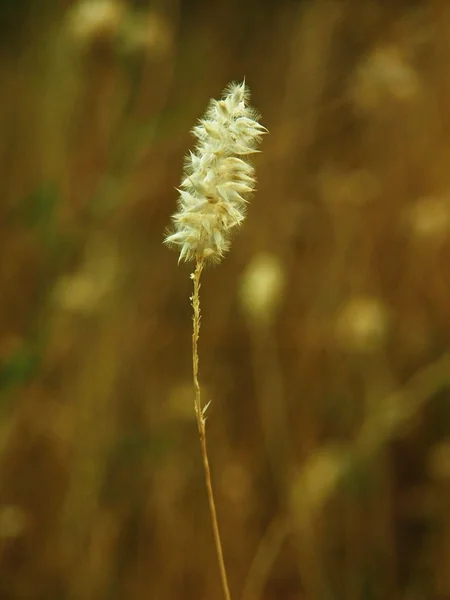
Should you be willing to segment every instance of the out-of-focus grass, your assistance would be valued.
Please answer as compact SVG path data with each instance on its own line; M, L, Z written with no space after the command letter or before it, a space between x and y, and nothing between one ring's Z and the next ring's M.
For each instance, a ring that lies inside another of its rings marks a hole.
M184 154L190 146L189 131L209 100L229 82L245 76L270 133L256 162L259 190L249 208L249 216L226 262L204 273L200 378L207 398L213 400L208 422L211 461L231 587L234 598L380 599L449 598L450 528L449 518L450 434L447 357L450 330L449 241L450 9L444 1L386 3L379 0L322 0L242 3L69 1L4 2L0 8L0 469L0 599L219 598L220 594L194 417L190 359L190 271L160 244L174 206Z

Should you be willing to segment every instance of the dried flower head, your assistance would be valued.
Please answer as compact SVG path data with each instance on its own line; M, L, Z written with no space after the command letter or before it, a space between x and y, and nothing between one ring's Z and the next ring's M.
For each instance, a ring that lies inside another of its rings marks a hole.
M88 44L92 42L113 40L117 34L126 16L126 6L119 0L84 0L74 5L68 14L68 24L70 33L78 42Z
M376 352L382 348L388 339L390 324L389 314L384 304L378 298L362 295L352 297L348 301L341 309L336 322L336 329L337 339L343 349L355 354L368 354Z
M259 325L269 324L273 321L283 296L284 286L284 274L281 262L278 257L270 253L264 252L255 256L250 263L245 271L241 281L240 292L241 305L246 317L252 322Z
M180 249L179 261L200 260L210 259L216 262L220 260L229 248L231 235L234 229L241 224L245 217L245 208L250 193L254 191L255 184L254 169L248 159L249 155L258 152L257 148L262 136L267 130L258 122L259 116L254 109L248 106L249 91L244 82L240 84L230 84L224 93L222 100L211 100L205 116L192 131L198 141L195 150L187 156L177 212L172 218L174 229L166 238L164 242Z

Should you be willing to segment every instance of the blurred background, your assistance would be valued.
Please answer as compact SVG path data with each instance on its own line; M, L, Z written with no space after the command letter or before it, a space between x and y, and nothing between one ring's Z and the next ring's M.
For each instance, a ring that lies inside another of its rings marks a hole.
M221 2L196 0L1 0L0 15L0 600L222 599L194 414L191 369L191 265L177 265L177 255L161 245L176 203L184 156L192 146L190 131L212 97L218 97L229 82L246 79L269 134L255 163L259 185L245 223L224 263L203 272L200 377L205 402L209 400L208 441L219 518L233 599L245 600L450 600L450 276L450 3L445 0L230 0Z

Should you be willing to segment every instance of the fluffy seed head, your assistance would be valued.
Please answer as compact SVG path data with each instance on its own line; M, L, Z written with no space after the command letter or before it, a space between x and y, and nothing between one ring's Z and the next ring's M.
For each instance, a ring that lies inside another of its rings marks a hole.
M180 252L179 261L202 260L208 259L218 262L228 250L233 230L243 222L249 195L254 191L255 183L254 169L248 159L249 155L258 152L257 148L262 136L267 130L258 122L259 116L254 109L248 106L249 91L244 82L237 84L230 84L226 89L221 100L211 100L204 117L192 131L197 140L195 151L189 153L185 160L185 168L179 191L178 211L172 216L173 228L165 240L167 244L176 247Z

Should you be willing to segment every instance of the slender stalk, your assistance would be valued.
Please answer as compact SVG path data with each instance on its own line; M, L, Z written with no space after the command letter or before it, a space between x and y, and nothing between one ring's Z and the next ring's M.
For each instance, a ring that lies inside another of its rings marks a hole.
M207 493L219 568L224 595L226 600L231 600L224 558L213 491L206 441L206 429L205 425L206 421L205 415L208 405L202 408L201 399L201 392L198 377L198 366L199 362L198 349L198 343L200 328L200 279L204 264L203 259L197 259L195 271L192 273L191 277L194 283L194 291L191 299L193 311L193 325L192 346L193 368L193 379L195 391L195 411L201 445Z

